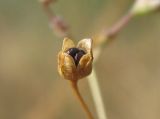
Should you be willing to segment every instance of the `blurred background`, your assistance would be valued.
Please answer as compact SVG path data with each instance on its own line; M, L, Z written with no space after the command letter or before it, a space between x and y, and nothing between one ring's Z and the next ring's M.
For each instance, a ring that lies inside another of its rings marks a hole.
M42 8L41 4L36 0L0 0L0 119L86 119L85 115L78 102L74 96L68 82L59 76L57 70L57 54L61 47L63 39L57 38L49 27L47 17ZM160 119L160 112L160 62L160 14L159 12L140 17L134 18L121 32L114 41L105 48L96 64L96 69L107 113L108 119ZM99 31L112 25L122 16L126 13L133 4L134 0L66 0L68 1L60 0L54 5L55 12L63 17L70 25L70 29L77 41L85 37L89 37L95 33L99 33ZM87 80L81 80L79 84L80 90L95 117L97 117Z

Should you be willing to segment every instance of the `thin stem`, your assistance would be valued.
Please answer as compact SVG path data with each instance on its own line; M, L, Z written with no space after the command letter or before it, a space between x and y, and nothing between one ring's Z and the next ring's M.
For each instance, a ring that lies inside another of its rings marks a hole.
M77 85L77 81L71 81L71 85L74 92L81 105L88 117L88 119L94 119L93 116L90 111L87 105L82 97L80 93Z
M98 119L107 119L107 117L104 105L103 99L101 93L101 92L97 78L96 73L94 69L94 68L93 66L92 73L88 78L89 78L88 82L89 80L89 84L93 98L96 109L97 115L98 115Z
M98 59L102 49L106 46L107 43L107 45L112 41L113 41L119 32L131 21L134 16L134 14L133 13L129 11L127 14L126 14L116 22L113 26L108 29L107 29L100 33L98 37L95 39L94 44L94 56L95 60L93 61L97 61L97 59Z
M133 13L129 11L128 13L123 16L115 23L114 24L114 25L109 28L108 28L104 30L102 31L104 32L98 33L100 34L96 36L99 36L95 39L94 44L94 46L96 50L98 46L99 49L99 47L103 47L111 41L113 41L119 32L131 21L134 16L134 15Z
M43 5L43 9L46 14L50 20L51 19L54 17L55 17L55 15L52 11L48 6L49 5L43 4L41 5Z
M111 38L117 35L128 23L132 18L133 16L134 15L130 12L129 12L125 15L116 23L109 29L107 29L105 33L106 37L110 39Z
M42 0L42 6L44 11L48 18L50 23L50 27L54 30L55 35L57 35L59 37L66 37L66 36L70 37L71 35L69 32L69 28L65 21L59 16L55 14L53 10L50 8L50 4L55 2L57 0Z

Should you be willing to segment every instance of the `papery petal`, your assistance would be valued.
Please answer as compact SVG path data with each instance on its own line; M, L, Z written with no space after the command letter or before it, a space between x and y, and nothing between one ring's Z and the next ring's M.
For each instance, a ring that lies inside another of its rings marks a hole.
M68 38L64 38L63 42L62 49L63 52L70 48L76 47L75 46L74 42L70 39Z
M65 57L64 58L64 64L68 69L71 68L74 70L76 69L76 66L73 58L71 57L73 56L68 55L70 54L64 53Z
M84 39L83 39L78 43L77 48L79 48L87 52L87 53L91 53L92 47L92 39L88 38Z
M63 68L61 68L63 64L64 60L64 56L62 51L61 50L58 54L58 71L61 76L63 76L62 70L61 69Z
M75 73L76 75L76 67L74 61L72 57L66 53L60 52L58 56L58 70L60 74L60 75L64 77L64 79L73 80L77 79Z
M92 54L89 53L83 56L82 57L79 62L78 66L77 67L77 71L79 74L79 78L82 78L90 74L92 70L92 66L93 58Z

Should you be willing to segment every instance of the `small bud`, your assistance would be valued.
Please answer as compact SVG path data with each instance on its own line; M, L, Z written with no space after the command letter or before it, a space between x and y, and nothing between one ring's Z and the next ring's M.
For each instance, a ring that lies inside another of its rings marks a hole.
M62 49L63 50L59 52L58 57L58 71L61 76L65 79L72 80L77 80L83 78L87 76L91 73L92 69L92 63L93 59L92 50L92 40L90 39L84 39L79 42L77 46L77 48L74 44L73 41L67 38L65 38L63 42Z
M136 0L134 5L132 9L131 10L132 13L136 15L144 14L149 13L153 11L158 10L160 7L160 0Z

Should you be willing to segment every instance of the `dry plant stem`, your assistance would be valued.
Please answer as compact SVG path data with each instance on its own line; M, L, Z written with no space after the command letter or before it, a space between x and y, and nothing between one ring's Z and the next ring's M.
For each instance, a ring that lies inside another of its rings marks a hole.
M129 11L129 12L116 22L111 28L107 29L100 34L100 38L96 38L98 39L94 42L96 43L95 46L94 50L95 56L94 55L95 59L94 62L95 60L96 62L102 50L106 45L107 43L107 45L113 41L120 31L131 21L134 16L134 15L133 13Z
M109 42L114 40L118 33L129 23L134 16L134 15L133 13L129 11L128 13L127 13L115 23L112 27L108 28L99 34L99 37L96 39L95 44L95 49L98 49L104 47L106 43L108 44Z
M130 12L129 11L126 15L121 18L118 22L113 25L110 29L106 30L105 35L108 40L111 39L117 35L128 23L132 18L133 16L134 15Z
M48 4L43 3L42 5L44 10L44 11L50 20L52 17L55 17L55 15L49 7L49 5L52 3Z
M92 96L95 98L93 98L96 109L97 115L98 115L98 119L107 119L106 111L104 106L104 102L102 97L101 92L97 78L96 73L94 69L94 68L93 66L92 73L88 78L89 78L88 82L89 80L89 85L91 90Z
M49 20L51 27L55 27L53 28L52 28L57 36L62 37L67 37L65 36L70 37L71 37L71 34L69 34L68 29L68 25L64 22L62 18L59 17L61 16L57 16L54 12L52 9L51 11L50 4L56 2L56 0L54 0L48 3L46 3L44 2L45 3L42 2L43 9L47 16Z
M71 81L71 85L73 90L75 94L75 95L79 101L81 105L88 117L88 119L94 119L93 116L90 111L87 105L81 95L78 88L77 81Z

